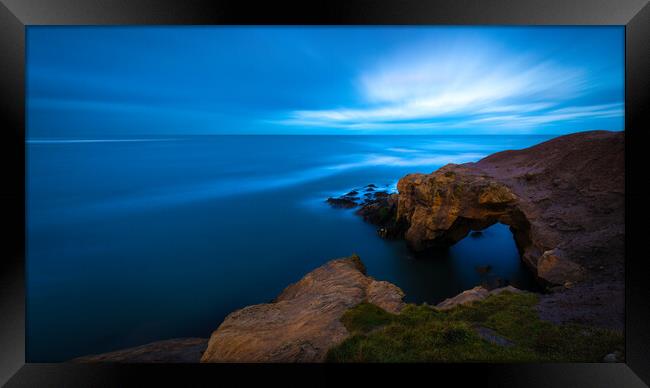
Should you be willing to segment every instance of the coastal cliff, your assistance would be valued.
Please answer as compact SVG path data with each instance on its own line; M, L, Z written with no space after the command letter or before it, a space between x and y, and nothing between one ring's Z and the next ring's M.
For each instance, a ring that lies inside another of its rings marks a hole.
M451 245L463 238L472 230L480 230L497 222L510 225L522 259L535 273L539 279L550 285L561 285L579 282L586 279L622 279L624 232L624 132L593 131L559 137L524 150L500 152L489 156L476 163L445 166L431 174L411 174L404 177L398 183L399 198L395 217L397 225L401 225L404 239L413 250L421 252L433 247Z
M479 286L447 299L434 306L403 303L404 293L395 285L368 277L359 256L353 256L347 258L335 259L312 271L286 289L271 303L249 306L231 313L207 340L198 338L167 340L104 354L79 358L75 362L115 362L119 363L186 362L455 362L480 361L499 362L550 361L623 362L623 333L602 328L573 324L555 324L541 319L535 308L540 302L540 295L510 286L489 290Z
M316 269L285 289L273 302L245 307L228 315L212 334L206 348L205 341L195 340L181 346L204 346L200 362L310 362L333 361L548 361L582 361L621 360L624 298L624 132L591 131L559 137L523 150L499 152L474 163L447 165L429 174L409 174L399 180L396 193L379 192L368 196L359 204L360 190L327 201L334 207L359 208L356 213L377 226L380 237L402 239L414 251L426 259L430 252L453 245L474 230L482 230L497 222L510 226L522 260L546 289L546 293L538 294L509 287L491 290L476 286L435 306L404 304L404 293L395 285L368 277L358 256L333 260ZM111 357L98 355L84 361L111 361ZM115 358L129 362L128 353L114 352ZM375 192L376 185L365 190Z
M388 282L375 280L365 275L365 269L357 255L352 257L333 260L309 273L296 283L289 286L271 303L249 306L231 313L211 336L207 349L201 358L201 362L316 362L324 360L327 352L330 348L342 342L349 334L340 320L345 311L363 302L372 303L389 312L398 313L405 304L402 300L404 293L396 286Z
M556 322L580 322L623 330L624 284L624 132L590 131L558 137L527 149L495 153L475 163L449 164L430 174L409 174L398 181L398 197L393 218L386 233L403 237L412 250L423 253L432 248L449 246L463 238L472 230L480 230L497 222L509 225L523 261L552 293L543 297L539 307L541 315Z

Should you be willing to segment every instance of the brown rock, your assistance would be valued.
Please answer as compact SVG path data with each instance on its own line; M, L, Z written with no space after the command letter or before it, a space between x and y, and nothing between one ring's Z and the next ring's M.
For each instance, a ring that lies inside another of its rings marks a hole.
M349 334L339 319L345 311L364 301L374 303L388 311L397 312L401 310L403 293L399 288L387 282L377 281L365 275L365 269L357 256L333 260L309 273L296 283L289 286L276 298L275 302L250 306L231 313L211 336L207 349L200 362L322 362L328 349L344 340Z
M116 363L198 363L203 353L207 347L208 342L208 338L176 338L178 339L162 340L131 348L95 355L85 356L72 360L72 362L87 363L101 362Z
M385 281L372 281L367 288L367 301L378 306L387 311L395 314L399 313L404 306L403 297L405 296L403 292L400 288L389 282Z
M430 248L450 246L466 236L470 230L479 230L498 222L509 225L523 261L543 282L558 291L544 298L544 314L554 321L566 320L611 327L623 327L624 237L625 233L624 212L624 132L590 131L558 137L523 150L498 152L475 163L450 164L430 174L409 174L398 182L398 201L395 224L402 228L401 234L411 249L425 253ZM609 303L605 304L596 299L592 290L604 285ZM556 253L545 255L549 250Z
M449 246L463 238L473 229L481 229L499 221L510 226L523 260L544 282L558 285L588 279L595 279L595 275L584 269L602 266L608 270L597 277L622 280L623 268L624 212L624 132L591 131L559 137L524 150L499 152L477 162L460 165L450 164L431 174L409 174L398 182L397 224L404 226L403 236L414 251L426 251L430 248ZM544 268L539 272L539 263L545 252L554 249L562 253L561 257L544 257Z
M431 248L449 246L466 236L473 229L482 229L496 222L516 221L523 237L528 231L529 225L516 205L516 197L509 188L474 169L463 165L448 165L431 174L409 174L398 182L397 222L408 226L403 234L410 247L416 251L424 251Z
M463 305L482 300L491 295L497 295L504 291L514 292L517 293L522 291L512 286L510 286L499 288L489 291L485 288L481 286L478 286L471 289L463 291L463 292L451 298L446 299L435 307L441 310L447 310L455 307L459 305Z
M537 276L551 284L564 284L566 288L571 288L574 282L583 280L585 275L585 270L579 265L569 260L562 257L554 250L550 250L545 252L539 259L537 263Z
M517 199L515 195L505 186L499 184L493 181L490 181L487 186L483 188L481 193L479 194L478 201L479 205L500 205L509 203L513 202Z
M442 302L435 306L441 310L445 310L453 308L457 306L470 303L481 300L485 298L489 295L489 291L485 288L481 286L477 286L469 290L466 290L459 294L453 297L446 299Z

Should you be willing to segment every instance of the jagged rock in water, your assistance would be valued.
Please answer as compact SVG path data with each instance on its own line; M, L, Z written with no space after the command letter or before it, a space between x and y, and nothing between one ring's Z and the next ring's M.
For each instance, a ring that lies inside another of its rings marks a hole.
M348 209L353 208L358 206L358 203L356 202L358 198L357 198L342 196L343 197L335 198L331 197L326 200L327 203L336 208L346 208Z

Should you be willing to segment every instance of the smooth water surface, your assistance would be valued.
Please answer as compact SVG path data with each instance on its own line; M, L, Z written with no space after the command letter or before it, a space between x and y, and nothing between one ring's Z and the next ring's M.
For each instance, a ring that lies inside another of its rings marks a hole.
M495 225L485 230L481 237L462 240L439 257L425 260L413 258L402 242L381 240L373 227L348 210L332 209L323 200L371 183L393 189L399 178L410 172L431 172L445 164L473 161L497 151L522 148L544 141L552 136L521 136L205 136L146 139L34 139L27 142L27 212L28 362L54 362L175 337L208 337L229 312L247 305L268 302L291 283L332 258L359 253L372 277L393 282L405 291L407 301L434 303L479 284L501 279L522 287L533 287L532 278L520 262L512 236L505 225ZM482 275L475 267L490 265L492 270Z

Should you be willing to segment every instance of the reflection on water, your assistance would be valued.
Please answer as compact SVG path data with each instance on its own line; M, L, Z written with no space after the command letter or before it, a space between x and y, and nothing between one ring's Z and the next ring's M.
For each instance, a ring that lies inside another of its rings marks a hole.
M408 301L435 303L462 290L497 278L524 285L530 280L518 259L511 235L505 226L496 225L486 230L481 238L465 238L439 257L424 260L413 258L402 242L378 239L374 226L365 223L350 211L330 208L324 201L328 196L371 183L393 186L400 177L410 172L431 172L448 162L464 162L504 149L523 148L547 139L541 136L207 136L176 139L124 141L36 141L27 143L27 300L28 361L59 361L86 354L103 352L166 338L197 336L206 338L231 311L247 305L270 301L290 283L332 258L359 253L372 276L395 283L406 292ZM489 265L491 270L481 273L475 267Z

